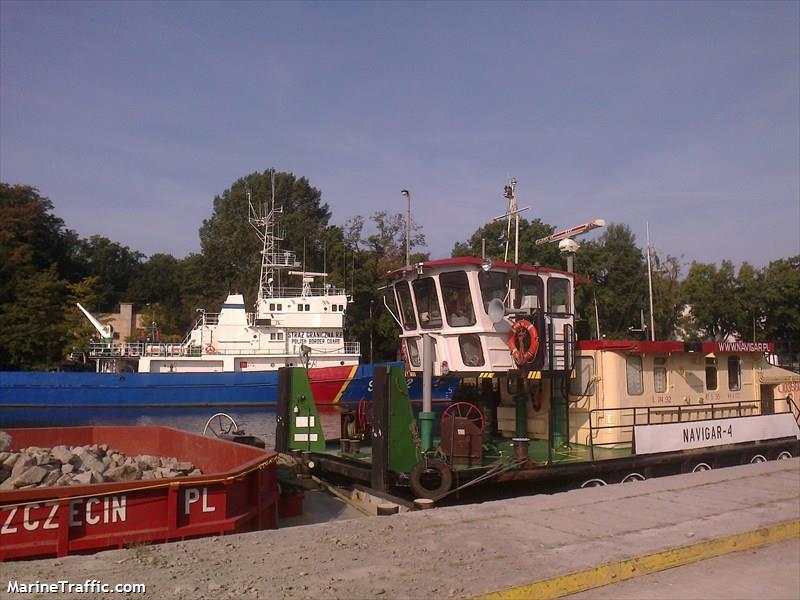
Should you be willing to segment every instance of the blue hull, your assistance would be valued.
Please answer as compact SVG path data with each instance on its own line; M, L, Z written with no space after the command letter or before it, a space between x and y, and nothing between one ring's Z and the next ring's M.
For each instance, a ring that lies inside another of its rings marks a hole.
M99 416L106 415L109 421L115 421L117 416L133 416L150 411L205 409L225 410L236 407L252 409L273 409L277 403L278 371L224 373L169 373L157 374L135 373L49 372L0 372L0 427L22 427L68 421L72 423L96 422ZM363 365L356 368L351 377L327 380L324 385L312 384L317 404L348 404L371 399L373 365ZM449 401L457 387L456 379L434 379L434 401ZM412 400L422 400L421 378L409 379L409 392Z

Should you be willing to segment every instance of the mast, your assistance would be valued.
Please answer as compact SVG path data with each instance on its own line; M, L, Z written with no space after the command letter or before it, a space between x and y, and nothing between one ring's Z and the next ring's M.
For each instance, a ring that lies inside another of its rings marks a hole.
M247 192L249 208L249 222L255 229L262 243L262 253L258 295L256 302L256 309L265 299L274 297L275 290L273 286L275 272L280 269L295 266L295 253L290 251L280 251L278 242L282 241L282 237L276 234L277 215L282 213L282 207L275 209L275 169L271 173L271 201L269 205L265 203L257 206L253 203L249 188Z
M519 264L519 213L528 210L529 206L518 210L516 191L517 179L511 178L508 185L504 186L504 197L509 200L509 206L506 214L500 216L493 219L495 221L505 218L507 221L506 244L505 246L504 261L507 262L508 258L510 239L510 234L512 219L513 217L515 224L515 250L514 259L515 263Z
M646 222L647 253L648 280L649 290L650 329L651 330L650 337L651 341L655 341L654 318L653 293L651 257L651 251L649 233L649 222Z

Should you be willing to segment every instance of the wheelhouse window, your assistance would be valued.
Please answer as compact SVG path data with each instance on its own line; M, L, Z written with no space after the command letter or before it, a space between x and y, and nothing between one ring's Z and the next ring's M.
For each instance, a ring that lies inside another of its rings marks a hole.
M654 357L654 389L655 393L665 393L667 389L667 380L666 357Z
M417 307L417 314L420 324L423 329L427 329L438 328L442 326L441 310L436 290L435 282L433 278L428 277L415 280L412 285Z
M421 363L419 350L418 343L418 338L406 338L404 341L406 345L407 353L408 358L412 366L419 367Z
M461 355L464 365L474 367L483 366L485 363L480 337L474 334L467 334L458 336Z
M730 356L728 359L728 385L730 391L739 391L741 388L741 362L739 356Z
M572 396L588 396L594 394L594 358L589 356L577 356L576 376L569 381L569 394Z
M395 286L396 293L404 329L409 330L413 330L417 328L409 285L407 281L400 281Z
M551 277L548 280L548 307L550 312L557 313L571 313L570 293L570 282L567 278Z
M488 315L488 306L491 301L496 298L504 301L507 293L508 285L507 286L508 279L505 273L494 271L485 272L481 271L478 276L483 305L486 312Z
M626 369L627 391L628 395L641 395L643 392L643 383L642 376L643 372L642 367L642 358L638 355L628 355L626 362Z
M514 304L514 308L534 309L538 309L543 306L544 290L544 284L542 280L539 276L525 275L519 276L519 286Z
M441 273L440 278L440 283L445 309L445 313L448 325L452 327L461 327L474 325L476 321L472 302L467 274L463 271Z
M705 369L706 373L706 389L709 391L717 390L718 385L717 370L717 363L716 358L711 357L707 357Z

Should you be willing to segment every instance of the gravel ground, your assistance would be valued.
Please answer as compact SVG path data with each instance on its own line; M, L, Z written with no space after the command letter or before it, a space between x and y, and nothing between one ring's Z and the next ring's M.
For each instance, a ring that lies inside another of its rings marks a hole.
M110 551L88 556L0 564L0 597L12 597L6 592L9 579L20 583L99 580L105 583L146 583L148 593L129 597L178 598L436 598L467 597L635 556L800 518L800 459L782 461L565 493L406 513L387 517L356 518L269 531ZM84 595L69 595L57 597L91 597Z

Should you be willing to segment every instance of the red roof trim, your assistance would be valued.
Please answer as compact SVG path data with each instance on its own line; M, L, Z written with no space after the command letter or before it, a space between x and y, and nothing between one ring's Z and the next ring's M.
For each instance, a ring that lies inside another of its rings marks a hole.
M699 352L706 354L714 352L743 353L757 353L774 352L775 343L771 342L705 342L699 343L668 341L604 340L586 340L578 342L578 348L582 350L603 350L636 353L656 353Z
M450 258L425 261L422 264L423 269L430 269L464 265L479 266L482 264L482 259L474 257L457 257L455 258ZM531 272L554 273L567 276L573 278L579 278L577 274L546 267L524 264L518 264L500 261L492 261L494 267L512 270L517 268L521 271ZM403 267L388 272L387 276L391 278L404 272L416 270L417 265L412 265Z

